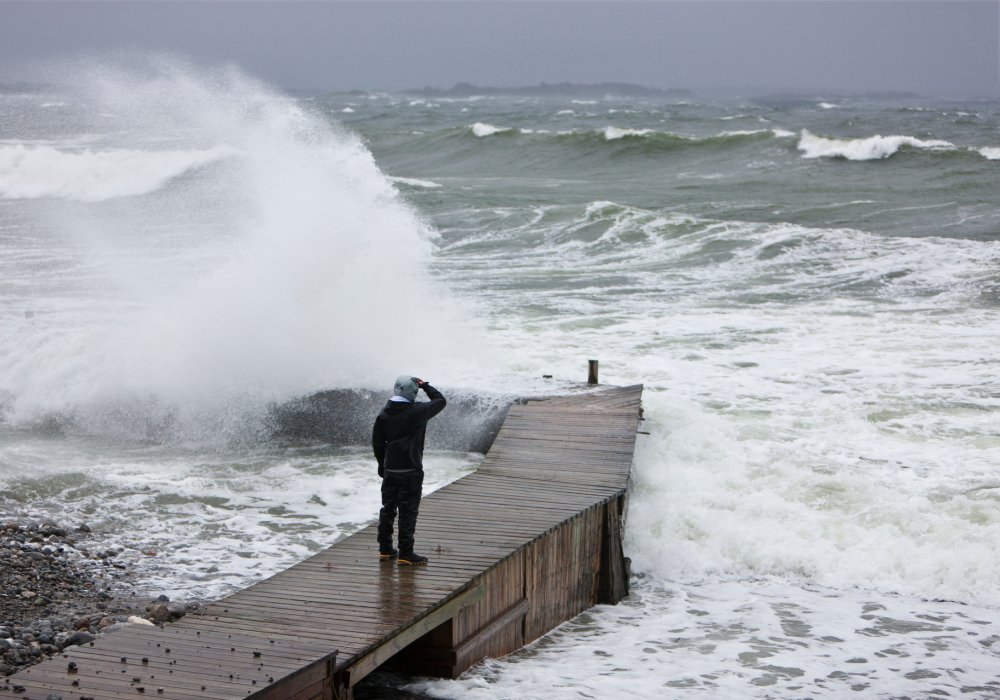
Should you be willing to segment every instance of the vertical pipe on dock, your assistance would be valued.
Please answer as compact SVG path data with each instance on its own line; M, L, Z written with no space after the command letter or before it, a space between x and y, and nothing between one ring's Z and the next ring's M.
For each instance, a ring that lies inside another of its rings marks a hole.
M595 359L588 360L588 384L593 385L598 384L598 375L599 361Z

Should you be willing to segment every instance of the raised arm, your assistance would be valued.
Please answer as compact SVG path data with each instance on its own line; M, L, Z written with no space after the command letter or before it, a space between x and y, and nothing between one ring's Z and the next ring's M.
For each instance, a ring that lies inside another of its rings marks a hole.
M426 413L428 418L432 417L436 415L445 408L447 402L442 393L425 381L419 380L417 383L419 388L423 389L430 401L421 406Z

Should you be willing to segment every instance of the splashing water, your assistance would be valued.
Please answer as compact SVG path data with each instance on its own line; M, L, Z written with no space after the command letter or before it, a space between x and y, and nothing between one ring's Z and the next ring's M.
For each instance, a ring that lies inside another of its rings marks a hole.
M400 197L360 139L234 69L207 71L161 58L136 71L89 65L75 71L70 91L87 115L103 115L106 138L85 148L9 145L0 180L7 198L37 197L48 226L23 242L24 250L56 249L56 254L34 262L49 273L39 280L16 254L3 266L5 315L13 318L0 342L0 395L7 395L7 419L19 424L58 414L97 431L120 431L129 418L144 413L129 430L160 434L166 422L188 435L209 436L228 415L238 426L265 404L324 388L379 386L400 367L421 367L422 372L454 371L455 357L470 356L471 323L466 310L428 277L429 241L435 234ZM48 168L73 172L73 184L52 182L47 190L38 186Z

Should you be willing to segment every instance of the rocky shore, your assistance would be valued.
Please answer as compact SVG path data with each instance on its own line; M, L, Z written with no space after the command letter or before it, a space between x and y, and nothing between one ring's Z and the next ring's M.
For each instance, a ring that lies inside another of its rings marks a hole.
M68 526L52 522L21 519L0 522L0 678L58 653L68 646L87 643L102 633L130 624L158 624L175 620L199 607L198 603L179 603L164 595L153 598L136 594L132 587L130 567L118 558L122 550L103 549L87 524Z
M65 526L48 520L0 520L0 679L52 656L73 645L84 645L101 635L131 624L161 624L174 621L199 608L201 603L172 601L165 594L153 598L135 593L131 579L133 574L121 550L102 548L98 534L85 524ZM407 692L401 688L411 679L382 670L367 677L356 689L358 700L433 700L427 696Z

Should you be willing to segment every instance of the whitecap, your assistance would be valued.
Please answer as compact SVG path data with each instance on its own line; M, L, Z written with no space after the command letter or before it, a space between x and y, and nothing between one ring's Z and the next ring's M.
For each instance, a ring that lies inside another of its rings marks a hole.
M986 147L978 149L978 153L988 160L1000 160L1000 147Z
M902 146L930 150L953 150L957 148L951 142L940 140L923 140L908 136L900 135L883 136L877 135L868 138L852 139L827 138L814 135L807 130L802 130L798 148L803 154L803 158L815 158L828 157L859 161L884 159L894 155Z
M44 197L56 197L74 201L93 202L149 193L158 189L174 178L230 155L233 150L221 146L203 150L184 150L154 151L119 149L96 151L67 152L48 146L15 145L0 148L0 199L28 199Z
M393 183L427 189L434 189L442 187L442 184L432 181L413 178L399 177L391 177L389 178Z
M480 138L510 131L511 128L499 127L477 121L471 128L474 135Z
M767 133L771 130L763 129L758 130L730 130L724 131L719 134L720 137L749 136Z
M631 129L608 126L603 131L604 138L608 141L616 140L628 137L639 137L648 135L655 132L651 129Z

